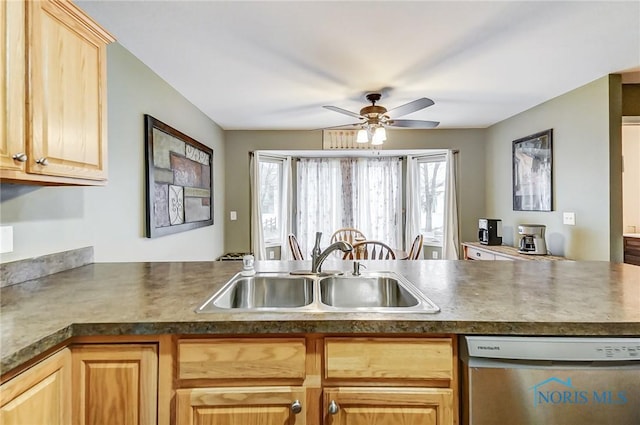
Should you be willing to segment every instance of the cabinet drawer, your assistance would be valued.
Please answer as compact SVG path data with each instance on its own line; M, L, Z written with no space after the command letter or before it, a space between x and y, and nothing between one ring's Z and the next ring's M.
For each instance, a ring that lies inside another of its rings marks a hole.
M257 338L253 339L180 340L178 344L178 379L257 379L268 378L305 379L305 358L306 348L304 338Z
M625 252L634 252L634 254L639 255L640 255L640 238L633 238L625 237L624 240L624 248Z
M453 348L451 339L389 338L336 338L325 338L325 360L324 375L326 379L376 379L451 380L453 376Z
M497 258L494 254L474 248L468 246L467 251L467 256L469 259L480 260L494 260Z

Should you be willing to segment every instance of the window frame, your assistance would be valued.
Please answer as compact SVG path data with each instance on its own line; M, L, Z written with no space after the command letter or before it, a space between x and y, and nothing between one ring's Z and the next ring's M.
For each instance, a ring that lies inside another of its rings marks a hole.
M443 231L439 238L435 237L435 232L427 232L426 228L422 227L422 219L420 225L420 231L424 237L423 245L439 247L442 247L444 242L444 208L445 208L444 204L446 196L446 184L441 192L443 198L441 203L442 227ZM445 180L446 182L447 162L446 154L440 153L421 156L417 158L418 173L422 173L422 167L428 164L435 163L439 163L444 167L438 171L438 175L443 172L443 185ZM425 189L422 184L422 179L418 178L418 183L419 187L417 192L421 195ZM435 196L439 198L439 194Z
M274 207L276 211L274 214L277 226L276 231L277 236L273 238L267 238L267 234L265 230L264 221L264 217L265 213L261 205L261 214L260 221L263 227L262 228L264 239L264 244L265 248L284 246L284 241L282 240L281 217L282 212L279 211L282 205L283 175L285 163L284 159L272 157L264 157L259 160L259 167L260 171L259 175L261 184L260 191L261 196L264 196L265 192L263 182L264 173L262 171L263 164L274 164L278 166L277 179L275 186L278 196L274 198Z

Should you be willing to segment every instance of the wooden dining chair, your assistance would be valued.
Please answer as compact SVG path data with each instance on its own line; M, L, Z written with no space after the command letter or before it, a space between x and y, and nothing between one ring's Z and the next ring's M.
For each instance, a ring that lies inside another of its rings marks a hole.
M416 260L420 259L420 256L423 245L423 235L419 233L414 240L410 250L408 254L404 259L409 260Z
M289 246L294 260L304 260L304 257L301 250L297 239L295 235L293 234L289 234L288 237Z
M396 256L392 248L380 241L361 241L353 244L353 250L344 254L343 259L350 260L348 259L367 260L395 260Z
M335 231L332 235L330 240L330 244L338 241L342 241L347 242L352 245L358 242L366 239L365 235L359 230L354 228L342 228Z

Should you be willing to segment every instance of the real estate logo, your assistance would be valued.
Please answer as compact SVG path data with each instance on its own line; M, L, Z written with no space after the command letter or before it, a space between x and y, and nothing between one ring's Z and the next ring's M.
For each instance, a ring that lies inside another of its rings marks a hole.
M530 387L529 390L533 392L533 403L534 407L546 405L587 405L591 404L602 405L624 405L628 403L626 391L613 391L609 389L585 390L579 388L574 385L570 377L565 380L555 377L550 377Z

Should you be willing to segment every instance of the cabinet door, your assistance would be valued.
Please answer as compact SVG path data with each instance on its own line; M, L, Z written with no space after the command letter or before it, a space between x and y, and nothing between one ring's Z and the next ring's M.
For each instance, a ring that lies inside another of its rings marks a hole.
M102 425L107 424L130 425L147 425L156 424L157 412L157 394L158 366L157 347L153 344L107 344L103 345L80 345L72 347L73 381L73 423L80 425Z
M275 424L286 425L304 425L306 412L305 405L305 390L300 387L228 387L222 388L181 389L177 391L177 425L271 425ZM300 410L297 410L298 402Z
M26 72L25 41L25 5L23 1L2 1L0 5L0 20L2 24L0 32L0 43L3 52L0 58L0 169L22 172L25 170L26 156L25 118L26 110L25 96L26 92L25 79Z
M7 382L0 387L0 423L7 425L42 424L53 425L66 425L71 423L71 399L69 395L71 370L71 356L68 349L63 349L55 354Z
M100 30L92 26L92 22L69 2L29 1L28 6L28 42L30 89L29 115L31 125L29 158L27 165L27 173L97 180L106 179L106 43ZM46 165L36 162L46 157Z
M395 388L341 388L329 389L325 388L323 397L324 419L324 425L454 425L453 389L444 389L416 388L411 389Z

